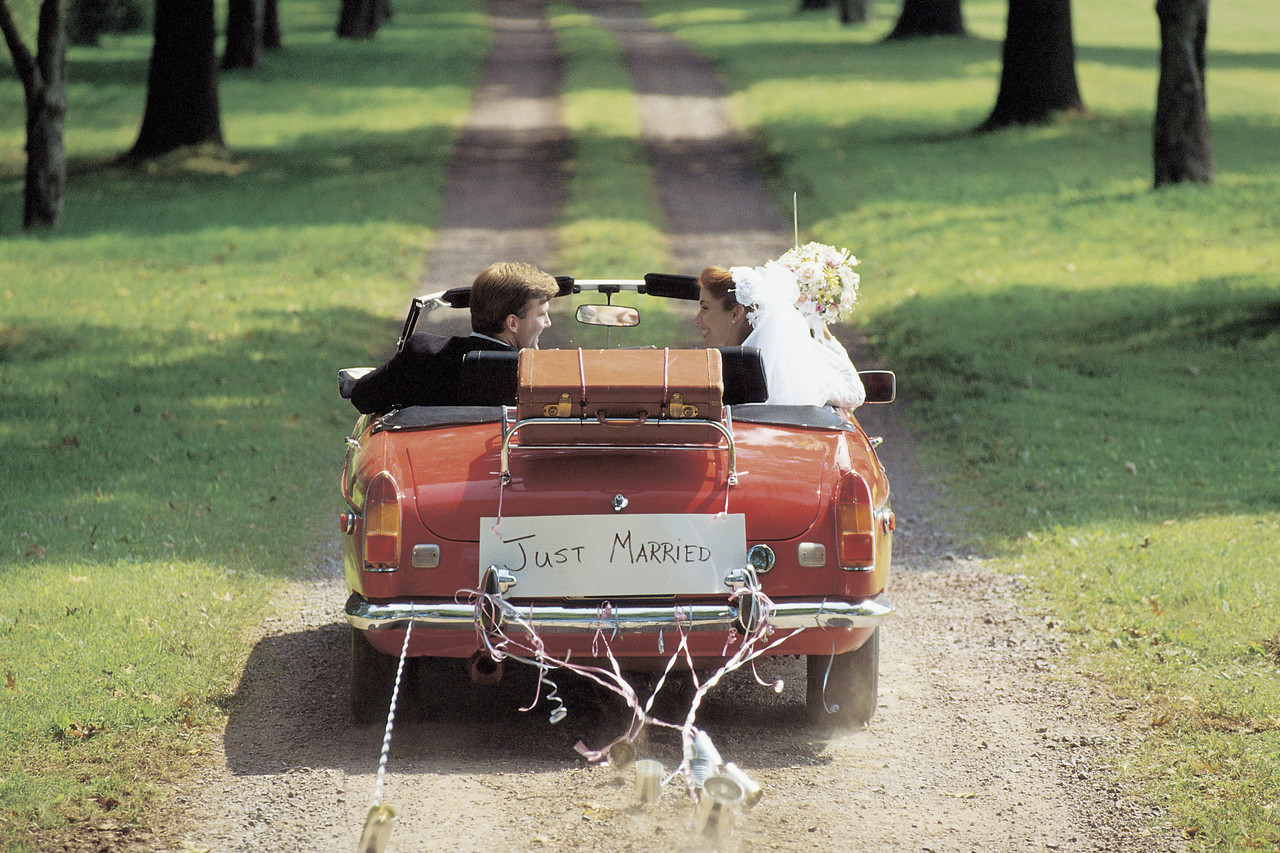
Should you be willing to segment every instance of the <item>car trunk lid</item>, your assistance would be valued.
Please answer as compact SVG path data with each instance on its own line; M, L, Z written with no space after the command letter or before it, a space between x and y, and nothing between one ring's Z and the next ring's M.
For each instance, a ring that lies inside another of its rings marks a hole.
M815 523L825 495L832 490L828 472L834 471L839 433L743 423L734 428L738 484L729 488L729 455L726 447L513 448L510 457L510 482L503 485L500 475L500 429L492 424L425 431L404 435L407 460L413 472L417 510L422 523L435 535L456 541L478 541L481 518L491 517L687 513L701 514L740 513L746 516L746 537L752 541L776 541L800 537Z

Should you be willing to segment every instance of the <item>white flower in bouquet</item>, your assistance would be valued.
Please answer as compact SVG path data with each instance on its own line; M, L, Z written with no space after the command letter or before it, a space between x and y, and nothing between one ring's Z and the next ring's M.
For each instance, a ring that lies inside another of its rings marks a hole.
M860 262L846 250L812 242L788 251L774 262L790 271L795 277L800 290L797 308L810 320L835 322L854 309L861 277L852 269Z
M799 283L811 287L821 285L824 280L823 269L821 265L814 261L804 261L793 270Z

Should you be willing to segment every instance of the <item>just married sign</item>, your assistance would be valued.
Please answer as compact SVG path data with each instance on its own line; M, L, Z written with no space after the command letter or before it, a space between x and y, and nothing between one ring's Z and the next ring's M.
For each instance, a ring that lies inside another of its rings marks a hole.
M509 595L516 598L726 594L725 573L746 564L745 523L743 514L637 514L633 515L513 517L481 519L479 574L494 564L514 572L518 583Z

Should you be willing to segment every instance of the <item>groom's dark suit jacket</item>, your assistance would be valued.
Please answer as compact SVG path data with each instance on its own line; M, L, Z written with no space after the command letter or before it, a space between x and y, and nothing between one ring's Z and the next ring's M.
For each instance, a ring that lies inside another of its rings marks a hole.
M404 347L383 365L367 374L356 382L351 392L351 402L360 412L370 414L416 405L456 405L460 395L459 383L463 358L467 353L480 350L500 351L513 349L499 342L477 336L444 337L427 333L414 333L405 343Z

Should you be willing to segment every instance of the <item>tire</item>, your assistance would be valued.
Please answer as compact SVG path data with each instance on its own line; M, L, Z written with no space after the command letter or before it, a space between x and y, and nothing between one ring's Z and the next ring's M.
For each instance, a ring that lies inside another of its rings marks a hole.
M862 646L842 655L807 655L806 705L810 721L819 726L863 727L874 717L878 701L879 631L878 627Z
M351 627L350 687L351 716L358 723L385 722L394 685L398 659L381 653L372 646L362 632Z

